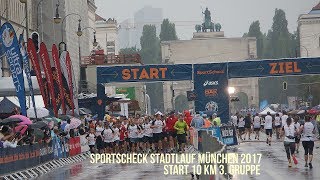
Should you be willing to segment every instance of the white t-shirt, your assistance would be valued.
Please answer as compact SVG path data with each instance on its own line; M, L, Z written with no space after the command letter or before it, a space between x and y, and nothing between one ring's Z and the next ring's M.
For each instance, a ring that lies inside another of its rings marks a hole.
M303 133L301 139L301 141L314 141L314 135L313 131L315 127L314 126L311 122L306 122L303 127Z
M300 128L300 123L299 122L295 123L295 121L293 124L297 130L298 129Z
M237 116L231 116L231 118L233 125L237 126Z
M275 123L274 121L275 125L276 126L280 126L281 124L280 120L281 122L281 118L278 116L275 117Z
M153 129L151 127L151 122L147 124L144 124L144 128L145 128L144 132L144 136L151 137L153 136Z
M113 137L114 139L114 135L111 129L109 127L108 129L104 129L102 133L103 133L102 136L103 134L104 142L108 143L113 142L114 142Z
M95 134L89 133L87 136L88 141L88 145L95 145Z
M137 138L143 138L144 136L144 125L140 125L140 132L138 132L138 134ZM141 129L141 127L142 127L142 128Z
M128 127L128 137L131 138L137 138L138 136L138 130L137 125L132 125L134 126L130 125Z
M289 142L295 142L295 139L294 138L292 139L288 138L288 136L294 137L295 134L295 128L293 124L289 125L291 126L285 125L284 128L285 136L284 141Z
M282 127L283 127L288 124L285 122L287 121L288 115L284 115L282 116L281 117Z
M157 133L162 133L163 125L164 125L162 121L161 120L157 120L154 122L155 128L153 128L153 133L159 134Z
M113 140L115 141L119 141L120 139L120 133L119 128L115 127L117 128L113 128L114 134L114 136Z
M259 116L255 116L254 119L254 123L253 121L254 128L260 128L261 126L261 118Z
M104 129L104 127L100 126L102 127L98 126L96 128L96 136L102 135L101 134L101 133Z
M242 127L241 128L245 126L245 122L243 117L239 118L239 120L238 127Z
M265 118L265 122L264 127L266 129L272 129L272 117L269 115L268 114Z

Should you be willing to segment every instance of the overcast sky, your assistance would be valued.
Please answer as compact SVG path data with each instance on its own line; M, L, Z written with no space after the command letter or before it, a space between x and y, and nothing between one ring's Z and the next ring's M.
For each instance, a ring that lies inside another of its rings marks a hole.
M190 39L194 30L194 26L203 19L202 14L202 8L208 7L214 22L219 22L222 26L222 31L225 31L225 36L230 37L238 37L243 35L243 33L247 32L252 21L259 20L260 22L263 33L268 31L272 25L272 19L274 15L275 8L279 8L285 10L288 23L289 32L295 31L297 27L297 20L299 15L308 13L320 0L95 0L96 5L98 8L96 13L105 18L116 18L119 23L126 19L130 18L132 19L135 12L144 7L149 5L156 8L163 8L163 17L168 18L175 23L179 39Z

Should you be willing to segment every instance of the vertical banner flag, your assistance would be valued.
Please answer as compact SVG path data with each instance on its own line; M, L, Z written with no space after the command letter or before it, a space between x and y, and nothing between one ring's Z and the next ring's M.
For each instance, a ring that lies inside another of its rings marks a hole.
M66 109L64 99L64 91L62 79L61 64L60 66L59 55L58 50L55 44L53 44L52 49L52 56L55 67L57 80L60 93L59 93L62 106L63 114L66 114Z
M74 115L74 111L76 104L74 96L75 94L74 95L75 90L74 92L75 86L73 84L74 79L72 71L71 67L72 68L71 60L68 52L67 51L66 58L66 64L68 76L68 82L70 93L70 97L73 102L72 105L72 115Z
M53 106L54 113L57 118L58 115L58 111L55 97L55 93L53 85L53 75L51 67L51 65L48 52L46 46L43 42L41 42L40 47L40 58L43 64L43 66L45 74L49 89L50 96L51 102L52 108Z
M194 82L195 92L197 96L195 103L195 107L196 111L212 111L216 113L221 119L221 123L227 123L229 120L229 95L227 91L228 84L227 69L227 63L219 63L213 64L194 64Z
M22 68L22 62L20 58L20 50L17 37L15 32L11 24L7 22L1 26L0 33L1 36L0 40L3 46L3 49L6 55L8 63L10 68L11 74L15 87L19 101L20 106L22 115L26 116L27 115L26 108L26 101L24 85L24 80Z
M71 99L70 90L69 91L68 73L66 65L66 59L67 51L63 51L60 55L60 63L61 67L62 77L64 92L64 96L66 105L71 109L74 107L73 104L73 99Z
M20 34L19 39L19 43L21 55L23 63L23 68L27 78L29 89L30 95L32 99L34 109L35 113L35 115L37 115L35 101L33 87L31 78L29 62L28 56L26 51L25 42L23 38L23 34Z
M35 72L39 87L43 100L45 107L48 107L49 102L46 94L44 85L41 73L40 65L39 62L35 47L31 38L28 38L27 45L27 50L28 56L31 62L32 66L32 67Z

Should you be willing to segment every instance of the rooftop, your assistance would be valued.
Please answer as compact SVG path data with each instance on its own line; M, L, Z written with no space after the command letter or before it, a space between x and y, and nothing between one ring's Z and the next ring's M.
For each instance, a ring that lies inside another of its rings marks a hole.
M317 5L312 8L312 10L308 13L311 14L320 14L320 1Z
M95 21L107 21L105 20L107 19L103 18L97 14L95 14Z

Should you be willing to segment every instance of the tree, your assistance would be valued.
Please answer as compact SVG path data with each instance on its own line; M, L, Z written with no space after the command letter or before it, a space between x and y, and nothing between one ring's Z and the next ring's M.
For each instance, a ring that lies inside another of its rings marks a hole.
M140 50L136 48L136 46L128 48L123 48L119 50L119 54L139 54L139 52Z
M260 29L260 23L259 21L255 21L250 25L249 30L249 32L247 34L243 34L247 37L255 37L257 40L257 54L258 58L262 58L263 50L263 35Z
M178 39L177 36L175 26L175 24L170 22L169 19L164 19L161 25L160 40L163 41L177 40Z
M141 47L140 54L142 58L142 62L145 64L161 64L161 58L160 53L161 55L160 46L160 41L158 37L156 35L156 27L153 25L145 25L143 28L142 37L141 35L140 41ZM145 86L147 87L147 92L150 98L151 104L151 108L152 110L156 109L162 111L163 111L163 88L162 83L149 83Z

